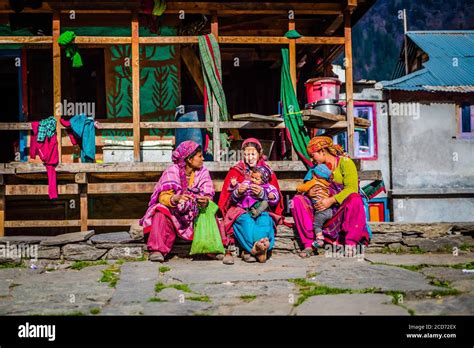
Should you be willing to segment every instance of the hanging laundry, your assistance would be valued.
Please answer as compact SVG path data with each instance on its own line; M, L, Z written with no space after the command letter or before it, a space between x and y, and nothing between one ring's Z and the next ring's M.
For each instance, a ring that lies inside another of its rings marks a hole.
M154 7L152 13L155 16L160 16L165 12L166 8L166 1L164 0L155 0L154 3Z
M83 66L82 59L76 44L73 43L76 36L73 31L67 31L59 36L58 40L58 44L65 47L66 57L71 58L72 62L72 68L79 68Z
M93 118L87 117L83 114L77 115L68 120L61 118L60 122L64 127L72 129L72 134L68 131L72 144L74 145L78 144L81 149L81 163L93 163L95 160L95 154L96 150L95 143L95 122Z
M283 60L281 74L281 100L283 105L282 112L287 132L295 150L302 161L308 168L312 167L312 163L306 151L306 146L310 139L301 117L301 113L297 98L294 90L289 67L289 56L288 49L282 47L281 51Z
M53 125L49 125L49 118L40 122L43 123L42 127L39 121L32 122L33 135L31 136L30 147L30 158L35 159L38 154L46 168L48 179L48 193L50 199L58 199L57 184L56 167L59 161L58 145L57 140L56 131L50 136L45 133L46 135L42 141L39 141L38 138L40 127L49 129ZM54 131L56 128L56 122L54 119Z
M49 117L40 121L39 126L37 139L39 143L44 141L46 137L51 138L56 132L56 126L57 122L53 115Z
M204 80L204 101L206 121L209 122L216 118L221 121L228 121L229 119L224 90L222 84L222 74L220 50L216 39L213 34L208 34L206 35L198 36L200 56L201 55L202 69ZM226 133L221 133L220 136L222 148L227 148L229 145L228 137ZM220 112L216 115L213 114L214 108L214 103L216 103ZM212 149L213 145L211 140L206 139L206 144Z
M302 36L298 31L294 30L290 30L286 32L284 36L290 39L297 39L302 37Z

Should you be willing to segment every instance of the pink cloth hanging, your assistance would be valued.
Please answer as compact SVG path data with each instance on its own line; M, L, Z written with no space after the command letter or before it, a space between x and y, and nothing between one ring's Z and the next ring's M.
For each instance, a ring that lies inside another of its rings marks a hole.
M32 124L33 135L31 136L30 147L30 158L35 159L38 154L46 168L48 179L48 193L50 199L58 199L57 184L56 167L59 161L58 145L56 133L52 138L45 137L44 142L38 142L37 138L39 127L39 122L35 120Z

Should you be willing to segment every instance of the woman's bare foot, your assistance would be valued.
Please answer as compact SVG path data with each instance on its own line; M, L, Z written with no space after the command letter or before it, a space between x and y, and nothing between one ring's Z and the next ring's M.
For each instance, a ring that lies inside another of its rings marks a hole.
M257 260L261 263L262 263L266 262L267 256L267 251L269 247L269 239L267 238L263 238L256 242L255 243L251 251L251 254L254 255Z
M265 250L266 250L265 244L265 238L263 238L254 243L253 247L250 254L255 255Z
M264 238L263 245L265 248L266 249L268 250L270 246L270 243L269 238Z
M299 256L302 258L308 258L314 255L314 251L312 247L309 247L304 249L299 253Z

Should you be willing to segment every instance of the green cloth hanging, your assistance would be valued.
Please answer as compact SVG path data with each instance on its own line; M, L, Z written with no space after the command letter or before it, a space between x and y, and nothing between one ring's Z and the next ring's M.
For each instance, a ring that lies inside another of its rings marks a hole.
M308 167L312 167L312 162L307 154L306 147L310 139L303 122L297 98L294 90L290 72L288 48L283 48L281 49L283 61L281 73L281 100L283 108L282 109L285 125L290 135L293 146L299 157Z
M198 36L199 48L202 66L205 88L206 107L205 114L207 122L211 122L215 117L218 117L220 121L228 121L229 117L226 103L226 99L222 84L222 76L221 59L219 46L213 34L207 34L209 35ZM221 144L221 148L229 148L229 141L226 133L220 133ZM213 115L213 111L214 99L219 106L219 115ZM213 147L212 136L208 149L212 152ZM208 129L209 134L213 132Z
M165 12L166 8L166 1L164 0L155 0L154 3L154 7L152 11L152 14L155 16L160 16Z
M58 40L58 44L65 47L66 57L71 58L73 68L79 68L83 66L83 62L76 44L73 43L76 36L73 31L67 31L59 36Z
M290 30L286 32L284 36L290 39L297 39L302 37L302 36L298 31L294 30Z

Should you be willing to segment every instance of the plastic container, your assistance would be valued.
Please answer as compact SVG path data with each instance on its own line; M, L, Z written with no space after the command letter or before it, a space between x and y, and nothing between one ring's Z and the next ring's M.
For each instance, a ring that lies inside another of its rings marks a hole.
M323 77L321 78L313 78L308 80L305 84L307 96L307 103L314 103L322 99L339 99L339 96L341 83L340 79L327 77Z
M176 108L175 118L177 122L192 122L205 121L204 106L202 105L181 105ZM179 128L175 130L176 144L177 147L182 141L191 140L203 147L204 143L205 135L205 129L193 128Z
M142 160L144 162L172 162L172 158L173 144L172 140L160 140L156 141L145 141L140 143L140 148ZM103 163L115 163L134 162L133 153L133 141L109 141L105 140L103 148Z

